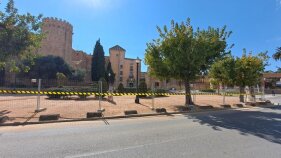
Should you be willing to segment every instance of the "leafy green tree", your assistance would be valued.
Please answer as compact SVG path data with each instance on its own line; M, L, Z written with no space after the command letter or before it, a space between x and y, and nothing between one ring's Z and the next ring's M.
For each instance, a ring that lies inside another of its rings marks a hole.
M273 54L273 58L276 60L281 60L281 47L278 47L276 50L275 54Z
M145 57L145 62L150 68L150 74L160 79L166 79L173 78L181 80L184 82L186 94L185 99L185 105L193 104L190 94L191 90L190 86L190 82L196 80L199 75L202 71L206 71L215 60L222 57L230 52L226 51L228 46L226 40L230 36L231 32L227 32L225 27L221 28L223 29L209 27L208 29L204 29L202 30L198 28L194 30L190 23L190 19L186 19L188 21L180 23L175 23L172 19L171 24L169 31L166 25L163 29L157 27L160 37L152 42L147 44L147 47Z
M247 56L246 51L246 49L243 49L243 54L241 58L237 58L235 64L235 76L236 74L235 81L235 85L239 86L240 92L240 97L239 95L240 101L240 102L244 102L244 98L245 88L247 86L251 88L256 85L260 83L262 75L264 71L266 65L268 65L268 63L267 62L269 57L267 56L267 52L263 52L258 54L259 55L253 56L250 52Z
M72 73L72 71L68 64L60 57L54 56L44 56L42 57L35 58L34 63L34 64L27 61L24 64L31 68L30 69L28 72L21 72L19 75L19 76L31 78L52 79L56 79L57 78L56 74L59 73L60 73L64 74L67 78L71 77Z
M220 60L219 60L212 65L209 71L209 77L216 80L217 82L223 86L230 86L234 85L235 81L235 79L234 81L236 75L235 74L235 59L231 56L227 56L229 57L224 58Z
M37 48L39 48L43 35L41 32L41 23L42 15L34 16L29 13L21 15L18 12L17 8L15 8L13 0L9 0L7 4L4 12L0 11L0 69L5 68L12 72L18 72L22 70L26 72L29 70L29 67L21 63L21 61L26 60L31 60L34 58Z
M219 60L212 65L209 71L209 75L212 80L213 78L213 81L212 82L217 84L218 88L218 94L219 92L219 85L222 85L224 90L223 97L223 104L225 104L225 86L233 86L235 81L234 79L235 77L235 68L234 70L235 64L235 59L231 56L226 57L226 58Z
M114 84L115 80L115 74L112 69L111 62L109 61L107 65L106 71L105 78L107 82L107 83L112 84Z
M98 81L102 78L105 78L105 64L104 51L102 45L101 46L100 41L99 39L96 43L93 54L92 59L91 73L92 77L92 81Z

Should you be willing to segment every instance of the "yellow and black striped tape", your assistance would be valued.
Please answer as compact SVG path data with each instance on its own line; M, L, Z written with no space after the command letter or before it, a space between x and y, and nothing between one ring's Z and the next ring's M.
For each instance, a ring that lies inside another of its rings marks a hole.
M0 94L33 94L52 95L94 95L113 96L134 96L138 95L157 96L161 95L163 96L167 96L184 95L189 95L191 94L181 93L105 93L87 92L68 92L50 91L42 91L26 90L0 90ZM222 95L224 94L212 93L193 93L190 95ZM240 93L225 93L226 96L229 96L240 95ZM257 93L254 95L261 95L261 93ZM241 94L244 95L246 94Z

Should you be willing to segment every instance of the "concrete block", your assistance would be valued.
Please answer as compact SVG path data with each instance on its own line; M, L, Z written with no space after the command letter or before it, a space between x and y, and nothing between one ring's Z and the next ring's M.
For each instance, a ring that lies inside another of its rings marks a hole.
M210 105L206 105L204 106L199 106L198 105L199 109L205 110L209 109L213 109L214 107Z
M220 105L221 107L226 108L231 108L231 105L227 104L222 104L224 105Z
M246 102L245 105L252 106L257 106L257 104L253 102Z
M39 120L40 121L47 121L58 120L60 116L60 114L51 114L47 115L40 115Z
M158 113L166 113L167 112L165 108L157 108L154 110Z
M87 118L95 118L102 117L102 113L100 112L87 112Z
M243 106L243 104L233 104L234 107L237 107L242 108Z
M124 111L125 116L126 115L129 115L138 114L136 110L128 110Z

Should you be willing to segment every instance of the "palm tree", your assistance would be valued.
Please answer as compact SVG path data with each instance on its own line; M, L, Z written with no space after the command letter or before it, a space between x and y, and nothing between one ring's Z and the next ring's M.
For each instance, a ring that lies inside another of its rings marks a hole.
M276 50L275 54L273 54L273 58L276 60L281 60L281 47L278 47Z

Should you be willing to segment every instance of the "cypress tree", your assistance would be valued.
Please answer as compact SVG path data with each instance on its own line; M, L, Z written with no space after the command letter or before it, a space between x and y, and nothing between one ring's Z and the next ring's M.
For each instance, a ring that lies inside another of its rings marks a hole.
M104 51L102 45L100 43L100 39L96 42L95 47L93 53L92 59L92 63L91 70L92 81L99 81L100 79L105 77L105 66Z
M105 76L107 77L105 77L106 81L110 84L113 84L115 80L115 74L112 69L111 62L109 61L107 65L106 72ZM109 75L110 73L110 77Z

